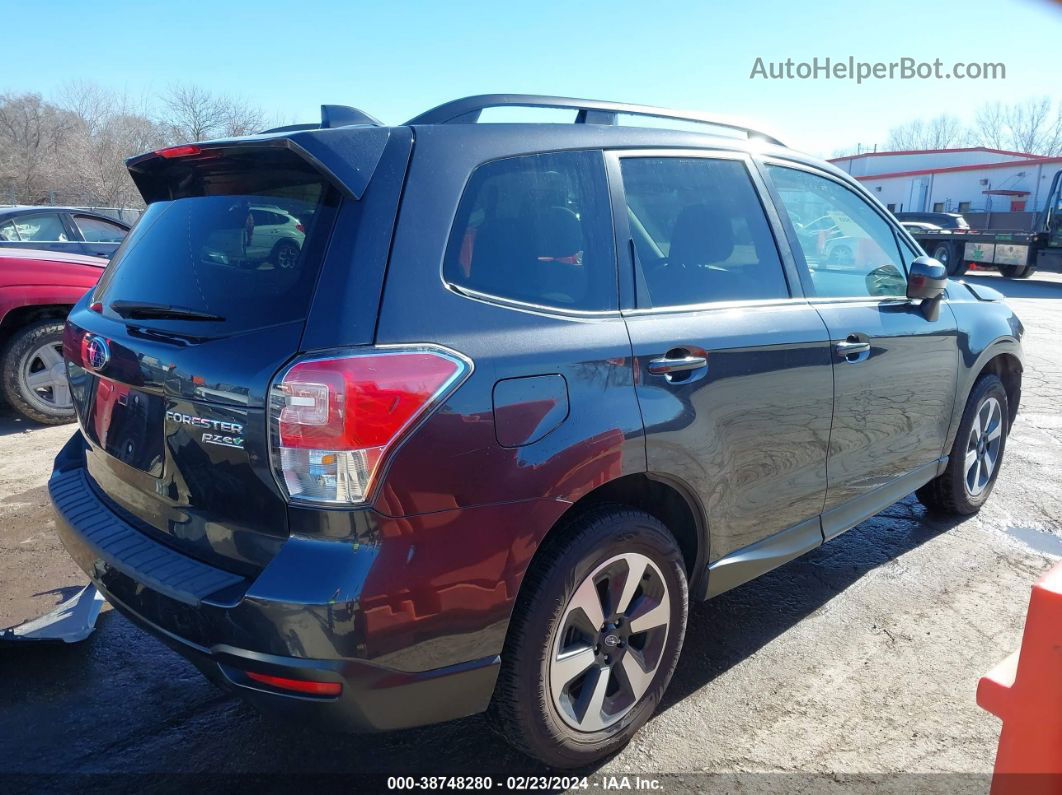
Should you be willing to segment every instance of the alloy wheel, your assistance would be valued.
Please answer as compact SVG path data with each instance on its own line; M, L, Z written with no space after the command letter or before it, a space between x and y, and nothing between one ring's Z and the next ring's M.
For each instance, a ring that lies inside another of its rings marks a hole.
M995 397L989 397L978 409L973 421L965 453L964 466L966 489L971 496L976 496L982 493L990 481L998 463L1002 438L1003 422L1001 405Z
M566 724L581 732L599 731L616 723L632 710L649 687L661 663L671 620L671 606L668 588L659 568L649 557L638 553L627 553L608 559L587 576L575 591L565 608L551 651L548 675L553 704Z

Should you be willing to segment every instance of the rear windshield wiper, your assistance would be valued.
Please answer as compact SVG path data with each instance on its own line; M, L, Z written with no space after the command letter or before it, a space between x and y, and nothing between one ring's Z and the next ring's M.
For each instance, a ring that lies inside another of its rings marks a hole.
M174 319L196 321L224 321L223 317L215 314L182 307L158 303L117 300L110 303L110 308L121 317L128 319Z

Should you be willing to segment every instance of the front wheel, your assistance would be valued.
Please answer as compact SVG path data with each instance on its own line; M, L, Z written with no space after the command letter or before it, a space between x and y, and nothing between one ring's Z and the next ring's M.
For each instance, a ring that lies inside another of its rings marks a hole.
M961 256L961 248L956 244L945 242L940 242L933 247L931 256L945 266L947 274L950 278L959 278L965 274L966 270L965 262Z
M917 491L918 498L926 507L938 512L959 515L969 515L978 512L993 489L1001 465L1009 427L1008 397L1001 381L995 374L986 374L977 381L971 393L951 451L947 467L943 473Z
M685 633L688 593L683 559L674 538L658 520L644 513L619 506L602 506L582 516L562 532L563 542L546 543L525 579L508 634L490 716L493 726L517 749L555 768L571 768L590 764L622 748L654 712L673 674Z

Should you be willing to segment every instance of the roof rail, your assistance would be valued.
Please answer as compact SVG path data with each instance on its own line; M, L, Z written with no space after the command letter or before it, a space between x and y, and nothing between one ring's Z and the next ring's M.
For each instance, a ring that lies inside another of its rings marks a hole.
M404 124L412 125L476 123L483 109L498 107L521 107L571 109L578 111L575 123L616 125L618 114L643 116L698 123L741 131L750 138L761 138L771 143L784 146L775 136L729 117L693 111L681 111L657 107L606 101L578 99L565 97L521 94L489 94L466 97L445 103L416 116Z
M261 131L261 134L299 131L303 130L322 129L356 125L383 126L382 122L361 110L349 106L335 105L321 105L321 123L305 123L282 126Z

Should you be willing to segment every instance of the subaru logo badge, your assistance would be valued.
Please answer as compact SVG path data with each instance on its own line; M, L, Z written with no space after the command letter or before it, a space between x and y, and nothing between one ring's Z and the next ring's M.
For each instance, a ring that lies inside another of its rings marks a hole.
M90 369L97 371L101 370L108 362L110 358L110 351L106 340L99 336L95 335L90 335L86 340L84 350L84 364Z

